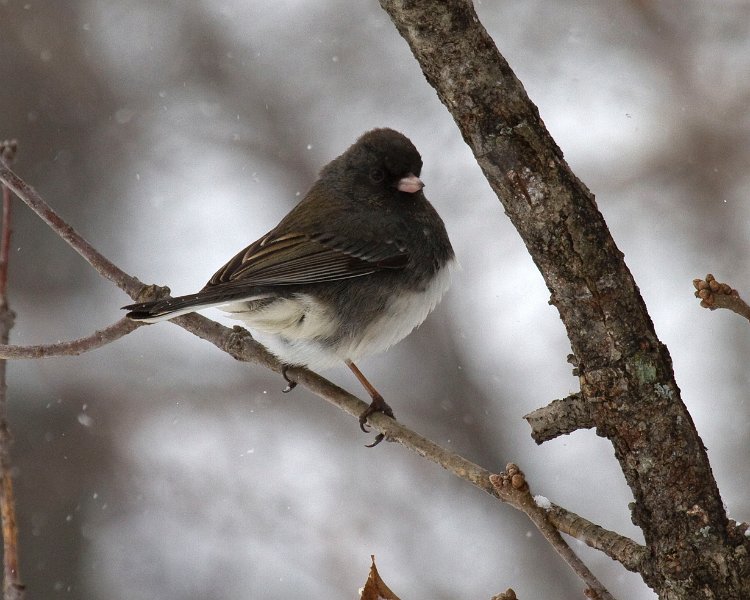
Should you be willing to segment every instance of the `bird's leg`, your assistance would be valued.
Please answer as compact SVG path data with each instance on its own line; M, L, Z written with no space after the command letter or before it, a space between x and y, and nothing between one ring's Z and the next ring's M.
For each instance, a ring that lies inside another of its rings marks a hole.
M282 393L289 393L297 386L297 382L290 379L288 376L287 372L290 367L287 365L283 365L281 371L282 376L285 380L287 382L287 386L282 390Z
M368 417L376 412L381 412L390 417L395 419L394 413L382 396L372 385L358 368L352 361L347 359L345 362L350 369L369 394L371 398L371 403L368 407L359 417L359 421L361 430L366 433L369 431L366 427ZM376 436L375 442L367 447L373 447L382 441L385 436L381 433Z

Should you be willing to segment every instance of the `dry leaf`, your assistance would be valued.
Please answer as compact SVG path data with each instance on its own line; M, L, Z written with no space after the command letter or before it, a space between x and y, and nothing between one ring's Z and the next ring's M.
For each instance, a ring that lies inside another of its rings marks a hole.
M372 564L366 584L360 593L361 600L400 600L388 587L382 580L375 565L374 555L371 555Z

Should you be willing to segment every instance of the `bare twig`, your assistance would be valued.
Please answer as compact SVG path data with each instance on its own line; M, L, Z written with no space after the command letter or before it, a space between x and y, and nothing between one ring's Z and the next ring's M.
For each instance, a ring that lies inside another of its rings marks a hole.
M0 359L34 359L78 355L99 348L128 334L144 324L124 317L112 325L85 337L70 341L41 345L22 346L10 345L0 345Z
M6 185L64 240L77 252L97 271L135 299L144 286L142 282L126 273L107 259L57 214L41 197L36 190L25 182L11 170L6 161L0 159L0 180Z
M498 496L520 509L526 514L556 551L582 580L588 586L587 597L598 600L614 600L610 594L564 540L558 530L548 517L548 513L535 502L523 473L515 464L510 463L506 467L505 473L490 475L490 481Z
M628 571L639 572L649 554L648 549L617 533L607 530L568 511L550 502L549 507L545 508L548 517L559 531L584 542L591 547L599 550L614 560L619 561Z
M7 362L0 359L0 513L2 521L4 576L3 587L3 600L22 600L25 594L19 571L19 559L18 534L12 476L12 465L10 451L12 439L7 418L7 383L6 374ZM0 231L0 343L8 344L10 330L13 324L14 315L7 304L7 282L11 227L10 221L11 209L11 195L7 187L2 186L2 225ZM15 154L15 142L2 142L0 146L0 156L6 160L12 160Z
M8 268L10 251L11 225L11 200L10 193L6 186L0 186L2 189L2 230L0 234L0 301L4 306L7 299ZM0 158L3 161L11 161L15 156L17 145L16 140L0 141Z
M693 284L696 289L695 296L701 299L700 306L712 310L719 308L723 308L728 309L750 320L750 307L739 295L738 291L732 288L728 284L718 282L712 274L707 274L705 279L697 279L693 280Z

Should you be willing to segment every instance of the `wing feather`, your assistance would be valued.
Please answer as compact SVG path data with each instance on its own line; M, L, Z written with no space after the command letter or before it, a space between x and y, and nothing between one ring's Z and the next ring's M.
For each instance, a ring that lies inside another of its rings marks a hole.
M289 233L278 236L271 232L238 253L211 278L205 289L215 286L230 287L240 287L260 285L286 285L305 284L339 280L366 275L382 270L404 268L409 258L398 245L389 241L343 240L330 236L317 236L300 233Z

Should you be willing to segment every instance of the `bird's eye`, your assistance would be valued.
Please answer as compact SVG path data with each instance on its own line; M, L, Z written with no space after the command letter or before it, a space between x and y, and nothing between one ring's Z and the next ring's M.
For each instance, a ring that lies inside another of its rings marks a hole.
M373 182L379 183L384 180L385 174L383 170L379 168L373 168L370 172L370 177Z

